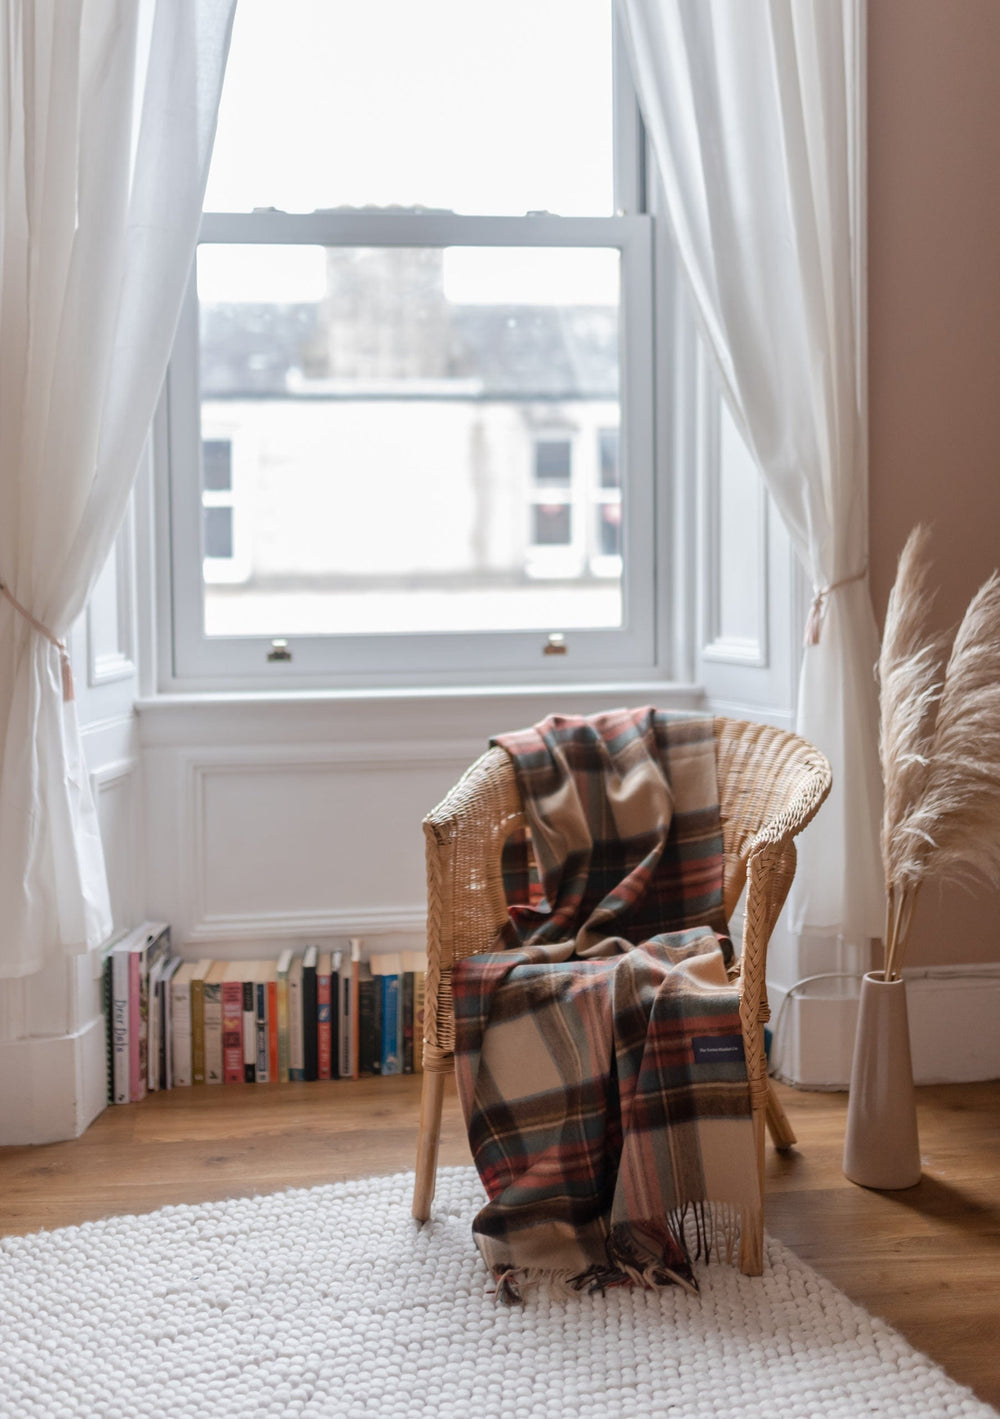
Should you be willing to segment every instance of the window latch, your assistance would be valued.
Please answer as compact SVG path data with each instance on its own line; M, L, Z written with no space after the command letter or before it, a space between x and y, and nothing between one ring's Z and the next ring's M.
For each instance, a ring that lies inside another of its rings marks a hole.
M270 649L267 654L266 658L268 662L285 662L293 660L292 653L288 648L288 644L286 640L282 639L273 639L271 643Z
M568 650L564 633L549 633L542 652L545 655L566 655Z

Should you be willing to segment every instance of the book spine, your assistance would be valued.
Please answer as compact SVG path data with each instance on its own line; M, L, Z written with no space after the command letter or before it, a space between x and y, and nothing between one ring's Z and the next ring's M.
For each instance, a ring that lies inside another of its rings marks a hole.
M130 958L127 953L122 952L112 956L113 989L112 1004L113 1074L114 1103L121 1104L130 1102L129 1074L130 1070L129 1011L129 992Z
M243 1042L243 995L242 984L237 981L223 981L222 989L223 1015L222 1019L223 1037L223 1071L225 1084L242 1082L244 1077Z
M101 1001L105 1027L106 1081L106 1099L108 1104L114 1104L114 1083L113 1078L114 1058L113 1035L113 995L112 958L110 954L103 959L101 982Z
M425 972L419 971L414 973L414 1073L423 1073L423 1047L425 1003Z
M156 1065L157 1087L163 1090L167 1089L167 1019L168 981L161 975L157 984L157 1035L158 1045Z
M280 975L277 982L278 1038L278 1077L280 1082L287 1083L290 1077L290 1031L288 979L286 975Z
M271 1082L279 1081L278 1014L277 994L278 988L277 981L271 979L267 984L268 1057L268 1077Z
M352 1077L353 1059L351 997L351 985L350 976L345 973L340 977L339 1046L339 1073L342 1078Z
M244 1081L248 1083L255 1083L256 1041L256 1008L254 996L254 983L250 981L242 982L242 1010Z
M191 984L192 1073L193 1083L198 1085L206 1083L205 1044L205 980L194 979Z
M173 992L172 977L165 980L164 1000L164 1088L169 1089L174 1086L173 1073L173 1045L172 1022Z
M315 966L304 967L302 981L303 1044L303 1076L306 1081L318 1080L318 989L317 972Z
M145 1097L147 1089L146 1083L148 1040L148 995L144 989L144 984L148 983L148 977L144 978L140 951L128 952L129 965L129 1068L130 1098L132 1102L139 1102Z
M332 1079L332 1047L331 1025L332 1021L331 1002L331 976L325 973L317 975L317 1031L318 1077L322 1080Z
M223 1080L223 1062L222 983L218 981L204 983L203 995L204 1074L206 1084L221 1084Z
M341 984L339 971L335 969L331 975L330 982L330 1013L331 1017L330 1038L331 1078L340 1078L340 992Z
M289 1020L289 1079L295 1081L304 1080L303 1022L302 1001L302 977L298 976L289 978L288 1000Z
M171 1064L174 1088L192 1086L191 1016L190 988L188 983L171 985Z
M392 1075L401 1073L400 1038L400 984L398 975L386 975L381 977L382 989L382 1022L381 1071L383 1075Z
M401 982L402 1046L402 1073L412 1073L414 1069L414 972L407 971L402 975Z
M254 987L256 1012L256 1083L269 1083L269 1054L267 1028L267 982L255 982Z
M361 1074L381 1074L381 1033L380 1024L381 982L379 978L366 977L359 982L359 1063Z

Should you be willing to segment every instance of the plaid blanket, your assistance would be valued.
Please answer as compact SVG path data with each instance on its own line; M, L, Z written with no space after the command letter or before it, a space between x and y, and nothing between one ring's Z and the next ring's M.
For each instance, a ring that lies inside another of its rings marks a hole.
M513 759L531 835L504 851L511 917L494 951L455 964L452 981L456 1024L456 1076L474 1158L490 1201L473 1222L477 1243L504 1300L518 1300L522 1284L542 1278L582 1290L621 1284L693 1284L692 1254L733 1256L741 1209L760 1200L736 990L729 973L733 960L722 909L723 849L717 798L712 721L647 709L604 713L589 719L552 717L531 729L495 739Z

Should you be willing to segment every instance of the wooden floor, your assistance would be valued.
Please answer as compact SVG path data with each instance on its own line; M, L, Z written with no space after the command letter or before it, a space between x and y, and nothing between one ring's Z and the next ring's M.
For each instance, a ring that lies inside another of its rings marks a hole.
M873 1313L883 1317L978 1395L1000 1409L1000 1083L920 1089L919 1104L924 1176L918 1187L899 1193L873 1193L846 1182L840 1170L846 1096L779 1090L800 1145L782 1157L768 1147L766 1229ZM152 1096L142 1104L108 1109L78 1141L41 1147L0 1149L0 1234L24 1233L127 1212L143 1212L171 1203L214 1200L412 1168L420 1079L405 1077L345 1083L183 1090ZM469 1156L453 1089L448 1085L441 1163L467 1163Z

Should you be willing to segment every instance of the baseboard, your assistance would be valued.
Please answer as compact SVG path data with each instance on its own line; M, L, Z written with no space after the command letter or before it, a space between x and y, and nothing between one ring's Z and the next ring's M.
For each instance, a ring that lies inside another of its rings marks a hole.
M75 1034L18 1039L0 1043L0 1077L5 1082L0 1094L0 1146L52 1143L78 1137L107 1105L105 1025L100 1016Z
M905 972L914 1079L919 1084L976 1082L1000 1078L1000 1032L995 1028L1000 1009L1000 962L923 968ZM841 1090L848 1088L856 1023L859 983L839 983L838 993L790 995L776 987L769 988L775 1033L772 1045L772 1068L777 1078L802 1089Z

